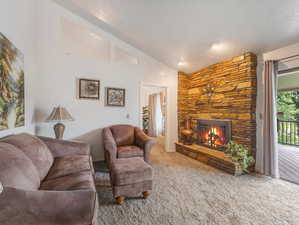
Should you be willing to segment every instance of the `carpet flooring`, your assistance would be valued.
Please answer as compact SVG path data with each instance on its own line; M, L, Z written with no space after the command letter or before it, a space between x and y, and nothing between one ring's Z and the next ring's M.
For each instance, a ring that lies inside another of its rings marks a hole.
M154 189L149 199L144 201L140 196L134 196L126 199L125 203L120 206L115 204L109 183L109 176L107 172L98 172L96 176L97 178L97 187L99 198L99 224L104 225L219 225L299 225L299 185L258 175L244 175L240 177L235 177L210 167L199 162L177 153L165 153L161 148L157 147L153 150L152 159L152 164L154 171Z

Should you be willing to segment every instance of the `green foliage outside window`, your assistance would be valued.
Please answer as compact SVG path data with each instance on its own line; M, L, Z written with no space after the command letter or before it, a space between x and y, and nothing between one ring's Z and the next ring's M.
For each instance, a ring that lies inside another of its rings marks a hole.
M277 101L277 105L278 119L281 120L290 120L294 121L295 120L299 120L299 91L285 91L283 92L278 92Z

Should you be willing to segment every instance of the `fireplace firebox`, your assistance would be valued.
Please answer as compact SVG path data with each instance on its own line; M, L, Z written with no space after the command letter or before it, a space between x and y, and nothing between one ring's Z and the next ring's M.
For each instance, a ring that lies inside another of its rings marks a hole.
M221 151L225 151L225 146L231 139L231 121L229 120L204 120L200 119L198 120L197 121L197 144L214 149Z

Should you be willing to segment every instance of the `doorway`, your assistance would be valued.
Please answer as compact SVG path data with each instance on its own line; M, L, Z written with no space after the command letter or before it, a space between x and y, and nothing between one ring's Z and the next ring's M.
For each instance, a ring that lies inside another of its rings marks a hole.
M279 73L278 79L277 98L277 126L278 142L279 164L279 168L280 176L282 179L290 181L299 184L299 69L294 71L290 72Z
M166 134L167 106L167 87L157 85L153 84L148 84L144 83L141 84L140 95L140 122L142 130L150 137L156 138L158 144L165 148L166 140Z

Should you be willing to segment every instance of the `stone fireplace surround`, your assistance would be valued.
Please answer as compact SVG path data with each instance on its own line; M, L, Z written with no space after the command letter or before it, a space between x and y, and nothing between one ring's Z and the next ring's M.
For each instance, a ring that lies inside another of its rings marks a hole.
M251 53L250 52L210 66L190 74L179 72L178 81L178 117L179 141L176 145L177 151L203 162L221 169L234 174L236 173L233 163L228 161L225 157L223 152L213 150L196 144L188 147L181 144L181 131L184 127L184 120L187 115L192 118L191 127L194 131L194 140L196 140L197 123L199 119L206 120L227 120L231 121L231 140L248 146L251 151L253 156L255 156L256 134L256 77L257 57Z

